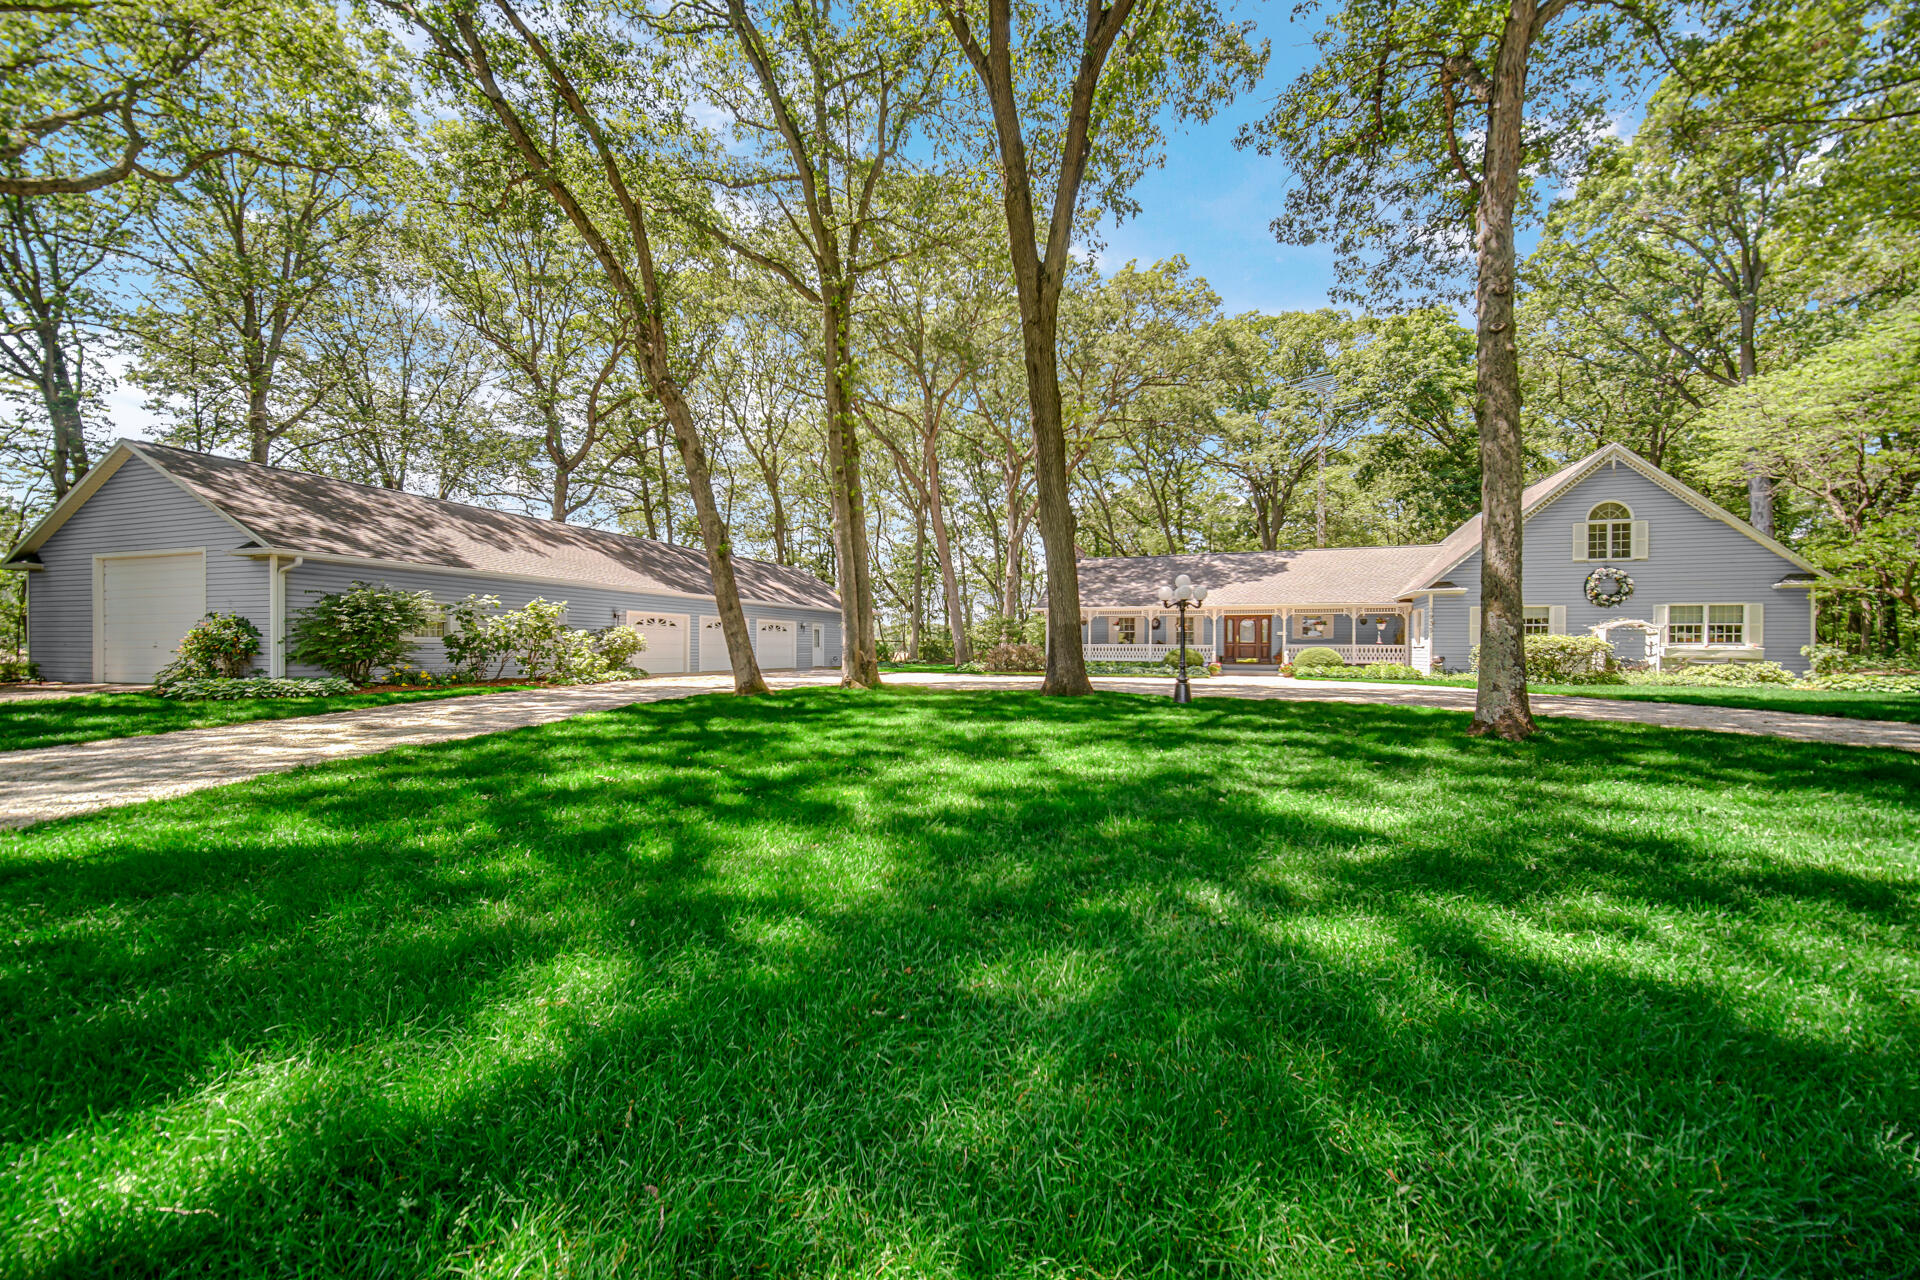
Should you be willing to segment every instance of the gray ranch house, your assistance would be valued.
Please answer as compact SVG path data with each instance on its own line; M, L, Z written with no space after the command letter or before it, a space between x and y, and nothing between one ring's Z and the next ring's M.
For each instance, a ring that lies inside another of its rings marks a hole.
M1821 570L1625 447L1609 445L1526 488L1523 499L1524 543L1522 575L1528 633L1601 635L1613 642L1620 660L1658 665L1766 661L1805 671L1802 649L1813 637L1812 588ZM1087 659L1157 660L1175 647L1175 615L1159 606L1161 584L1182 573L1209 591L1204 608L1188 611L1189 644L1225 663L1274 664L1309 646L1334 648L1350 663L1387 661L1457 670L1468 668L1480 625L1481 520L1477 515L1437 544L1129 558L1083 558L1078 564ZM1596 604L1590 584L1620 588L1622 575L1632 586L1623 599Z
M269 675L322 675L287 660L287 620L320 594L342 590L355 580L429 592L443 605L476 593L496 595L511 609L538 597L568 603L568 624L588 630L621 623L641 630L648 646L635 662L650 673L727 671L729 662L704 554L701 550L141 442L121 440L35 528L1 567L27 573L29 648L45 679L145 683L167 662L188 628L208 611L233 612L253 620L267 640L260 661ZM839 664L839 599L828 586L803 570L737 557L734 564L759 664L770 671ZM437 625L417 639L412 661L433 670L447 666Z

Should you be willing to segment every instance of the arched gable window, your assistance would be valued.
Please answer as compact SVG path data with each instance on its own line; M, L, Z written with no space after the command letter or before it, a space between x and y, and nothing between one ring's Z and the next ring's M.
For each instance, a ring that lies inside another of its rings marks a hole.
M1590 510L1586 524L1586 560L1626 559L1635 557L1633 516L1629 507L1617 501L1605 501L1596 505Z

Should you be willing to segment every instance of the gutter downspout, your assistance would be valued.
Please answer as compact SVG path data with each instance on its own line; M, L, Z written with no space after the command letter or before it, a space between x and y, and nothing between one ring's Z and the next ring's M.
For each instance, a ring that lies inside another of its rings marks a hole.
M270 577L269 662L269 675L274 678L284 678L286 671L285 639L286 633L286 575L304 563L304 556L296 555L282 567L279 555L269 555L268 560Z

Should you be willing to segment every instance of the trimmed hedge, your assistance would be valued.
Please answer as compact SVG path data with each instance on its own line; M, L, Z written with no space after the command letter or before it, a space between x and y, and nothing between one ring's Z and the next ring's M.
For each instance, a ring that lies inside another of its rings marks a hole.
M1322 647L1308 647L1297 651L1292 658L1292 664L1296 670L1313 666L1344 667L1348 665L1345 660L1336 650Z

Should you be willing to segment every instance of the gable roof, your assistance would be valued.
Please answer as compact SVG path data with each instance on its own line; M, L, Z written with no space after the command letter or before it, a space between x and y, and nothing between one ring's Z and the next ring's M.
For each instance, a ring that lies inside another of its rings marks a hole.
M1521 518L1524 522L1604 465L1611 463L1626 465L1709 518L1720 521L1771 550L1804 572L1824 577L1826 572L1619 443L1612 443L1528 486L1522 493ZM1397 594L1408 595L1433 585L1482 546L1482 515L1476 513L1439 544L1434 555Z
M1428 544L1396 547L1319 548L1290 551L1191 554L1150 557L1101 557L1077 561L1081 600L1083 608L1142 607L1160 599L1160 586L1182 572L1208 589L1207 608L1384 603L1395 599L1408 576L1434 557L1435 546Z
M97 471L119 466L129 456L140 458L235 525L256 551L426 567L671 595L712 596L713 589L704 551L630 536L159 445L122 440ZM736 556L732 560L742 598L758 604L837 610L839 601L829 586L803 570ZM19 553L33 552L98 485L98 481L82 493L77 488L20 544Z
M1207 607L1246 607L1380 603L1402 599L1445 584L1442 579L1482 546L1482 515L1476 514L1438 543L1393 547L1330 548L1289 551L1094 558L1078 561L1082 606L1089 609L1140 608L1160 600L1160 586L1181 572L1208 588ZM1825 572L1620 444L1609 444L1526 487L1522 495L1522 521L1527 520L1604 465L1625 464L1708 517L1719 520L1778 554L1805 575L1824 576Z

